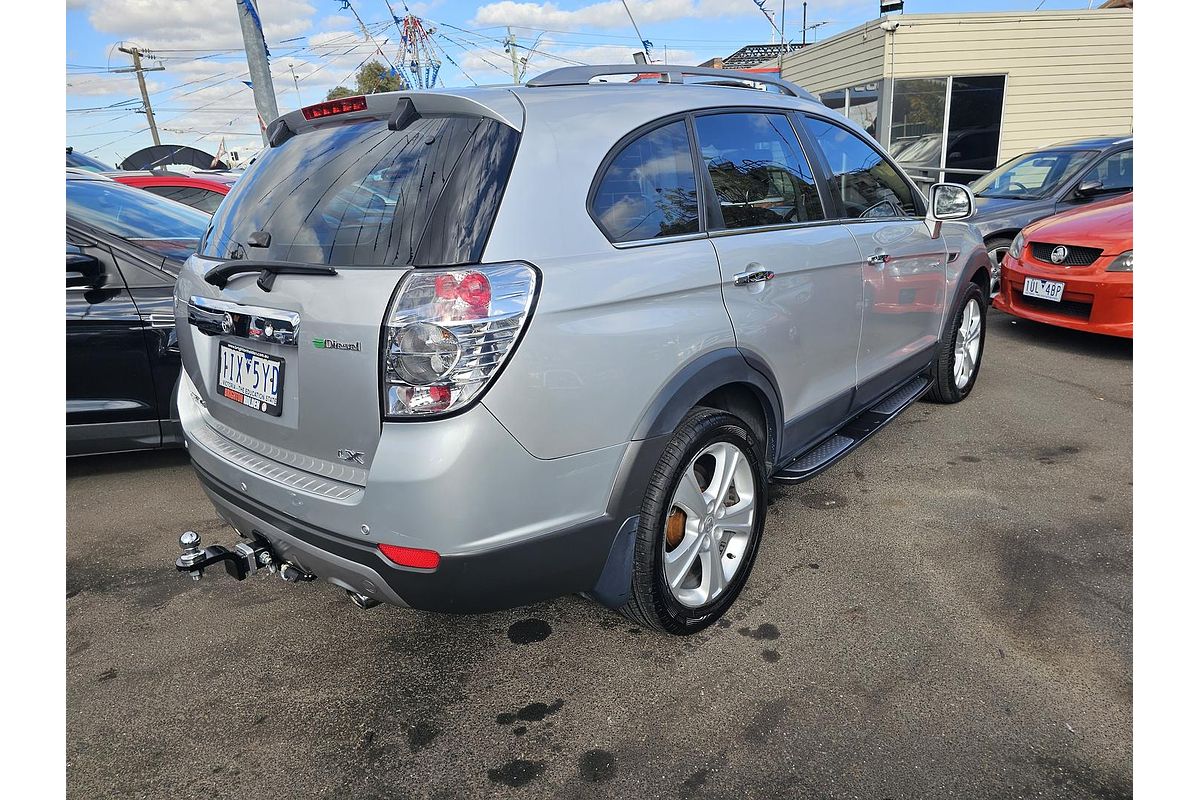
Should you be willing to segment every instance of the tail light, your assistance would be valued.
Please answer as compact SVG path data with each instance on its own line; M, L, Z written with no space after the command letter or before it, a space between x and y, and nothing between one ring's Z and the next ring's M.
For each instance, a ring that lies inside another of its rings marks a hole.
M509 356L528 319L536 291L537 273L526 264L510 263L462 269L416 269L407 274L401 282L384 322L381 372L384 418L401 419L432 416L459 410L481 395Z

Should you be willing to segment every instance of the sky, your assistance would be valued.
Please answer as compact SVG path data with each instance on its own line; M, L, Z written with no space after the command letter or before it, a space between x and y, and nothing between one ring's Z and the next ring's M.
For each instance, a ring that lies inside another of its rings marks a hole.
M450 87L512 82L512 64L503 42L510 25L527 79L547 69L579 63L628 63L641 46L621 0L562 0L558 2L429 0L257 0L268 46L279 112L322 101L329 89L339 84L351 86L358 66L373 57L383 63L400 64L400 30L391 17L413 14L430 30L429 49L441 62L437 85ZM67 143L111 165L152 142L134 74L110 71L130 66L129 56L115 49L123 43L152 52L142 66L164 67L145 76L162 143L194 146L213 154L223 140L227 150L250 152L262 146L240 32L236 0L66 0L66 91ZM763 7L775 15L772 23L754 0L626 0L642 37L652 43L651 59L691 65L729 55L745 44L772 42L781 23L790 41L801 39L801 0L788 1L784 21L782 0L765 0ZM812 0L808 4L808 41L820 40L879 16L879 0ZM1031 11L1039 0L907 0L905 13L964 11ZM1088 0L1045 0L1042 9L1087 8Z

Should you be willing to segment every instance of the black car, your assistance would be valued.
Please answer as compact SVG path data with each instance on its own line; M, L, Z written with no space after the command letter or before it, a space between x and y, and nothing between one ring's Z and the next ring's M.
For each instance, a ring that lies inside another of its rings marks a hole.
M970 184L976 196L977 212L972 221L983 235L993 263L993 293L998 285L1000 262L1019 230L1037 220L1090 203L1131 192L1133 188L1133 139L1128 136L1106 136L1065 142L1017 156Z
M76 455L163 447L182 443L171 394L178 378L180 363L174 325L172 290L180 265L194 251L210 217L189 207L86 171L68 168L66 178L66 380L67 455Z

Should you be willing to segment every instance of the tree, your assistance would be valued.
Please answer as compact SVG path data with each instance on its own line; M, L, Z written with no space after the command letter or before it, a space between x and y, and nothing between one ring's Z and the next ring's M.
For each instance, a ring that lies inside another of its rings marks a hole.
M355 79L356 89L352 90L343 86L336 86L327 93L326 101L334 100L349 96L396 91L406 88L405 82L401 76L393 74L390 68L375 60L370 60L359 69Z

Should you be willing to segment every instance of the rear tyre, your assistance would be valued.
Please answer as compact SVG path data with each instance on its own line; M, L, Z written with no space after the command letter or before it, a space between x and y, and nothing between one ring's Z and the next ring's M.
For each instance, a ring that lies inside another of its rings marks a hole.
M956 403L966 398L971 391L977 378L982 360L986 330L986 303L981 288L972 282L949 320L938 347L938 356L930 372L934 385L927 398L940 403Z
M631 599L620 611L639 625L678 635L694 634L716 621L733 604L746 582L755 559L766 515L767 487L760 446L746 423L727 412L699 407L690 412L677 429L656 466L643 500L634 554Z

